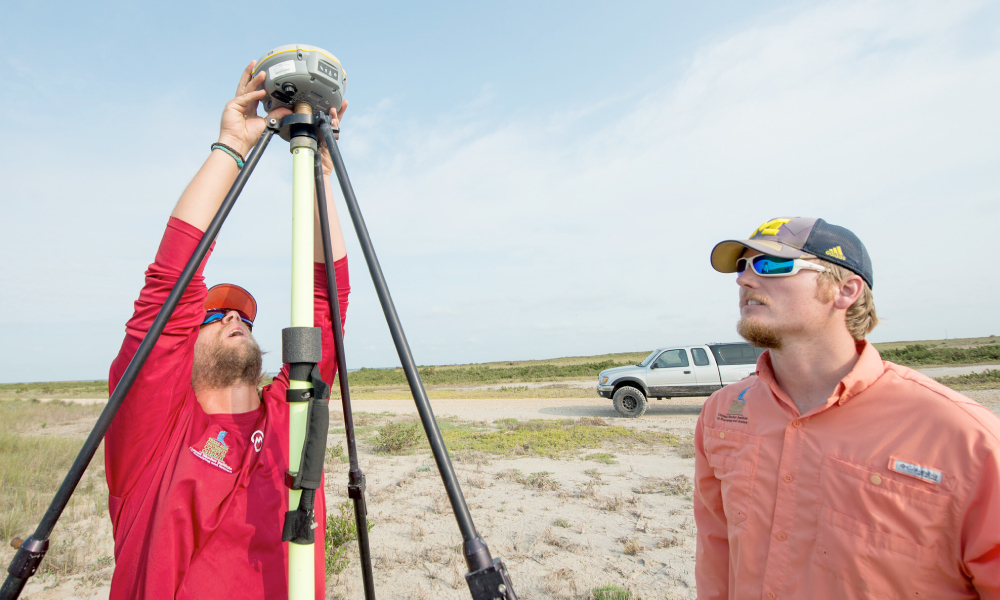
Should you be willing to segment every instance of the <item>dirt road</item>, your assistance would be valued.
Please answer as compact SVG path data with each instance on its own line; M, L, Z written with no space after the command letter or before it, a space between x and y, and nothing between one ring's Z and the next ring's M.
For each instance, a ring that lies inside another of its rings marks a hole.
M556 418L577 418L587 416L618 418L610 401L596 396L568 398L512 399L453 399L431 400L432 409L437 417L452 416L465 420L494 420L499 418L533 419ZM671 428L693 428L705 397L693 398L678 398L662 400L651 400L647 412L637 422ZM398 414L417 414L413 400L355 400L352 404L354 410L374 413L387 412ZM984 405L1000 417L1000 390L968 390L961 393Z

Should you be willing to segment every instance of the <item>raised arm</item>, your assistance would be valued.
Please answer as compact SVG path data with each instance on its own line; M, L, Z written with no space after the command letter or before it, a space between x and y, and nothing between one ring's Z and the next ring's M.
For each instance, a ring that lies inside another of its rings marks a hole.
M239 167L234 157L220 149L214 149L208 158L182 194L171 215L205 232L238 175ZM234 98L227 103L222 115L218 142L231 148L245 158L250 149L255 145L264 130L266 120L256 114L258 102L267 94L261 87L265 76L263 71L251 80L251 74L257 62L253 61L247 66L242 75ZM269 113L267 118L280 118L290 113L289 109L279 108Z

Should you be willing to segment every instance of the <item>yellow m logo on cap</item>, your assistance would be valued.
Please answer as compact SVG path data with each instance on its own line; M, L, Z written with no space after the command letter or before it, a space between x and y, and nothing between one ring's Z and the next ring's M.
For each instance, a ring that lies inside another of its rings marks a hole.
M781 218L777 218L769 221L763 224L752 233L750 237L752 238L757 235L778 235L781 226L789 223L791 219Z

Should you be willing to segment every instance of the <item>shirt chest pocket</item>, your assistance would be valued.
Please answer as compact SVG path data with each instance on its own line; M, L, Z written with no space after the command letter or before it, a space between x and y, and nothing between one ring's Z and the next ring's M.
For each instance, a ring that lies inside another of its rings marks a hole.
M751 513L760 442L759 436L735 431L705 427L703 432L704 445L707 458L716 478L721 482L721 493L724 510L729 529L741 529Z
M821 485L825 498L819 517L814 558L817 565L829 572L844 583L873 595L887 598L948 597L946 588L939 594L934 592L934 582L943 578L935 576L935 557L945 550L941 546L947 543L945 534L951 519L951 495L947 488L955 482L951 476L935 491L919 482L907 483L881 469L858 465L826 456L821 469Z

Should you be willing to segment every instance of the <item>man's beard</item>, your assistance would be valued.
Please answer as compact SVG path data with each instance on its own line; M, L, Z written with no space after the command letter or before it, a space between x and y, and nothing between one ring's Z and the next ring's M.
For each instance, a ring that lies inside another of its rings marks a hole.
M746 317L742 317L738 322L736 327L738 334L755 347L776 350L780 350L782 346L782 340L777 330L771 326L765 325L754 319Z
M262 367L262 352L254 339L248 336L245 343L234 345L226 345L220 336L212 341L208 347L196 352L192 372L192 386L196 389L222 389L242 384L256 387L260 378Z

